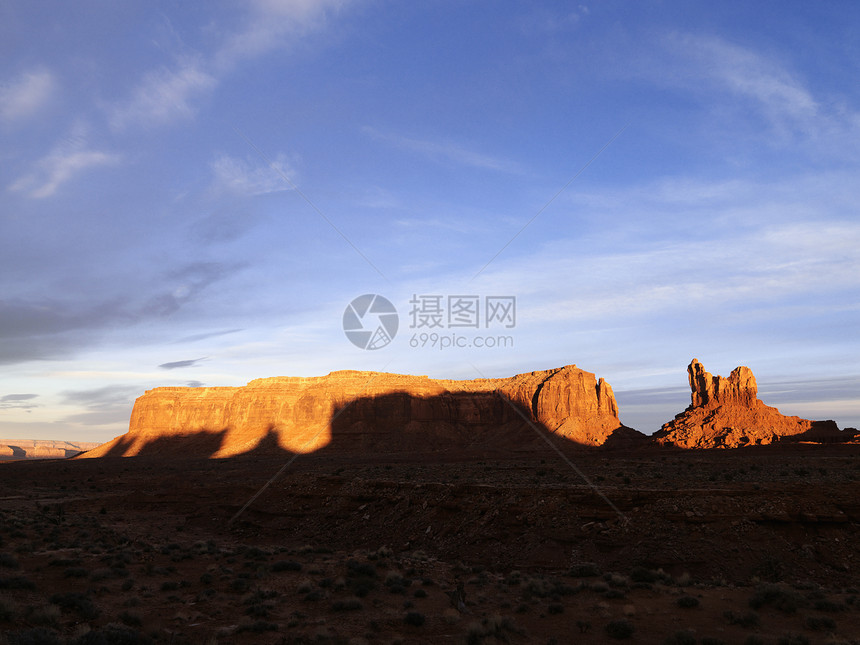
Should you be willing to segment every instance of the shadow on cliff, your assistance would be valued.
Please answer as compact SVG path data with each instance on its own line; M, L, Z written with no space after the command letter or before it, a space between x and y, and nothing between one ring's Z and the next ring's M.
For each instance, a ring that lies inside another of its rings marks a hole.
M222 449L227 448L228 429L216 430L201 429L196 431L166 436L160 436L141 443L133 437L124 435L114 440L100 457L124 457L128 456L141 457L171 457L195 459L207 459L215 457ZM237 452L230 457L247 456L291 456L295 453L280 447L279 432L271 425L258 440L251 441L246 449ZM85 456L86 452L79 455Z
M513 452L547 450L546 438L559 438L557 445L587 449L621 447L629 447L645 440L645 436L620 424L609 432L603 446L583 444L554 431L535 419L531 410L497 392L452 392L423 397L403 392L356 398L334 410L330 424L332 441L323 451L354 453L387 453L469 451L477 450Z
M781 438L780 443L788 443L807 442L819 444L829 444L844 443L857 439L858 431L854 428L847 428L840 430L835 421L829 420L823 421L813 421L810 429L805 432L795 435L788 435Z
M217 431L203 429L178 435L159 436L144 442L128 434L120 436L112 442L102 456L107 457L123 457L130 453L134 456L155 456L168 455L209 458L220 450L223 444L227 433L226 429ZM140 447L136 448L136 443L141 443Z
M10 449L12 453L11 458L14 459L24 459L27 455L26 450L18 446L9 445L9 449Z
M580 443L553 430L536 420L531 410L497 392L451 392L430 396L413 395L407 392L392 392L379 395L359 397L342 403L333 410L326 424L319 424L317 432L311 423L270 426L258 437L240 444L230 437L229 429L201 429L185 433L157 436L147 440L139 436L123 435L87 456L116 457L131 456L185 458L290 457L296 454L332 455L352 457L389 457L438 454L460 456L489 453L519 454L550 450L547 440L559 447L591 450L634 447L647 444L647 436L620 424L608 433L602 446ZM297 434L306 437L306 444L296 440ZM292 445L296 450L286 449L285 444Z

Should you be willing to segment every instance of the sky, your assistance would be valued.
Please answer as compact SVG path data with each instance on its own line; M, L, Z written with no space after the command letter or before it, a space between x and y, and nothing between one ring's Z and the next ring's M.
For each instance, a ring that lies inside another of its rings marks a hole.
M860 427L860 38L860 5L853 2L590 2L266 0L203 3L9 0L0 3L0 437L105 441L126 432L134 398L157 386L237 386L260 377L322 375L344 368L462 379L505 376L574 364L613 385L623 423L650 434L690 404L686 367L696 357L715 375L745 364L757 375L761 400L785 413ZM383 296L396 312L397 331L365 348L344 333L345 311L353 331L393 328L365 294Z

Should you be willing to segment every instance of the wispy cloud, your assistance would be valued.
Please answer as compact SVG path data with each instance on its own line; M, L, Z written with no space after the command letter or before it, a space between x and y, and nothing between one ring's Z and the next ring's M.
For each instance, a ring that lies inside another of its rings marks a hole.
M219 84L242 63L294 43L296 39L325 25L327 16L348 4L345 0L256 0L250 3L239 27L227 34L220 46L211 52L189 55L186 47L178 62L146 73L127 99L116 103L108 108L110 125L116 132L132 127L167 125L193 118L197 112L201 99L216 89Z
M231 329L207 332L186 336L173 342L178 343L195 342L208 339L237 333L244 330L240 328L234 328L236 329Z
M0 299L0 365L43 359L49 356L60 356L68 354L79 340L81 328L86 326L88 319L94 323L103 321L106 313L103 308L98 307L89 312L82 312L78 306L45 299L26 301L17 299L5 300Z
M0 120L7 123L30 117L47 103L56 90L56 80L51 72L43 68L38 68L24 73L8 83L0 84Z
M171 287L163 290L151 297L136 309L135 317L141 319L165 316L175 313L187 303L194 300L206 289L213 284L227 278L242 269L244 265L213 262L196 262L170 272L164 278Z
M239 264L205 263L198 262L186 265L150 279L145 286L128 287L128 294L118 297L104 297L93 302L83 302L79 299L43 298L35 299L0 299L0 365L51 359L73 355L91 346L105 331L120 326L124 328L164 319L198 300L206 289L215 283L227 279L243 267ZM157 284L154 289L149 283Z
M367 126L362 129L366 134L402 149L413 151L435 161L509 173L518 174L524 172L518 164L509 160L473 150L461 144L449 140L435 141L415 138L382 132L372 127Z
M702 312L723 310L724 317L740 307L765 308L770 317L779 318L787 314L779 305L803 307L809 296L860 289L860 262L853 250L860 244L860 225L835 223L828 225L799 224L743 233L718 241L683 241L665 244L650 250L588 255L574 260L555 257L554 270L565 275L589 275L594 277L576 290L576 296L564 297L563 292L545 306L528 314L544 320L583 320L614 316L621 312L626 316L660 313L666 316L695 309ZM821 313L820 305L808 303L804 306ZM629 276L636 276L636 282L630 283Z
M683 46L703 63L702 72L735 94L746 97L759 104L771 118L777 121L789 120L800 122L815 118L818 112L818 105L801 80L778 63L767 59L762 55L742 46L727 42L719 38L686 36L680 40Z
M177 361L169 362L158 365L159 368L169 370L191 367L195 366L202 361L206 360L207 357L203 357L201 358L193 359L189 359Z
M39 406L30 402L39 397L39 394L28 393L24 394L12 394L0 396L0 410L17 409L21 409L28 410Z
M149 72L133 91L130 98L111 107L109 111L110 126L116 130L123 130L131 126L141 126L160 125L191 118L196 112L195 101L217 85L217 79L203 69L202 63L196 59L185 59L174 69L163 68Z
M254 0L250 4L250 10L244 19L242 26L227 38L223 45L213 58L213 67L223 72L231 71L235 66L245 60L255 58L276 49L285 47L293 43L294 38L319 29L324 26L329 15L346 7L351 2L347 0Z
M764 401L773 405L792 404L804 404L813 402L853 400L856 405L860 406L860 401L856 400L857 393L860 392L860 376L854 375L847 375L837 379L832 378L824 379L808 379L801 381L780 381L759 383L759 395Z
M217 195L226 193L243 196L253 196L292 189L279 173L282 173L288 177L293 178L295 173L288 163L284 154L278 154L273 162L274 168L267 165L252 162L248 160L227 155L221 155L210 164L214 178L211 191Z
M593 321L615 318L621 311L626 319L657 314L673 316L679 312L695 310L750 317L755 309L771 319L802 314L804 309L824 315L824 306L834 313L857 302L849 296L860 292L860 259L855 252L860 244L860 223L832 216L823 220L821 212L850 211L850 204L842 204L843 195L829 189L832 182L842 180L820 176L770 185L753 182L734 183L693 181L659 182L646 188L621 191L608 203L586 201L588 217L601 217L607 227L586 234L580 239L565 238L546 244L537 254L529 254L497 268L480 287L530 296L531 304L522 315L536 321ZM544 275L589 277L571 281L570 288L558 289L558 283L536 279ZM637 240L645 234L652 236L646 246ZM617 232L631 227L637 232L630 236ZM817 302L829 293L826 304ZM849 298L831 297L846 293Z
M580 4L576 7L567 4L560 10L551 9L543 7L537 7L520 20L521 30L527 35L537 35L542 37L569 32L579 27L583 19L587 17L590 12L587 6Z
M793 142L804 139L820 143L833 154L830 144L843 141L848 133L855 137L860 127L860 114L830 97L824 100L814 95L807 79L780 60L766 55L752 48L711 35L691 34L673 34L664 41L671 59L660 61L661 70L660 83L668 79L695 93L706 93L711 101L713 114L735 114L742 112L760 119L771 142ZM647 70L646 74L653 77L653 70Z
M112 385L102 387L84 390L63 391L63 402L67 404L81 405L91 408L100 408L109 407L118 404L125 404L134 399L134 397L139 390L137 387L124 385Z
M85 390L66 391L62 393L64 404L81 408L85 411L68 415L62 421L68 423L78 423L93 426L99 426L127 424L135 398L142 394L142 390L139 386L123 385L112 385L103 387Z
M79 125L72 129L72 133L56 145L53 150L34 164L34 169L8 186L8 190L15 192L22 192L35 199L42 199L54 195L61 186L87 170L95 167L115 165L122 161L119 154L91 148L88 142L86 126Z

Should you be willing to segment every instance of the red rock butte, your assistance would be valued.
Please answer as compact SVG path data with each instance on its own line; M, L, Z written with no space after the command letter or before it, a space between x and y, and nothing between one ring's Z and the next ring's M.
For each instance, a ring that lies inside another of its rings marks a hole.
M786 441L840 442L851 440L857 432L850 428L841 432L833 421L813 421L783 414L759 400L756 381L749 367L737 367L729 377L711 376L695 358L687 368L692 404L650 438L620 423L617 403L610 384L573 365L497 379L451 380L377 372L339 371L320 377L281 377L257 379L242 387L163 387L150 390L136 400L127 433L79 457L154 455L208 457L229 457L244 454L307 453L321 450L357 454L375 454L472 449L517 450L545 446L540 435L553 434L577 445L630 447L647 443L684 448L734 448Z
M484 444L503 449L541 440L528 423L579 444L598 447L609 440L628 441L643 436L620 423L613 390L605 380L572 365L497 379L439 380L426 377L361 371L337 371L321 377L278 377L253 380L243 387L163 387L150 390L135 401L128 432L81 457L128 456L143 454L193 454L224 458L246 453L277 452L305 453L320 450L395 452L414 450L454 449Z
M727 378L710 374L696 358L688 366L688 378L691 391L691 405L671 421L665 424L653 437L658 443L685 448L733 448L754 445L763 445L787 439L804 439L821 442L848 440L853 433L841 433L834 421L812 421L798 417L782 415L776 408L765 405L758 397L756 380L751 370L744 366L736 367Z

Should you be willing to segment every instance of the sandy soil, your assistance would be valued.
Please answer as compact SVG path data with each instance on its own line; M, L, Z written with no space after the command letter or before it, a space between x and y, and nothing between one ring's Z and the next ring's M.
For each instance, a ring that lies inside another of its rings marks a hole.
M860 643L860 554L857 529L860 518L860 446L793 446L689 452L652 448L624 452L567 450L568 464L552 451L394 456L311 455L298 457L232 524L230 520L287 461L281 456L217 460L104 459L0 463L0 629L9 643L605 643L623 639L643 643ZM596 486L587 486L578 469Z

